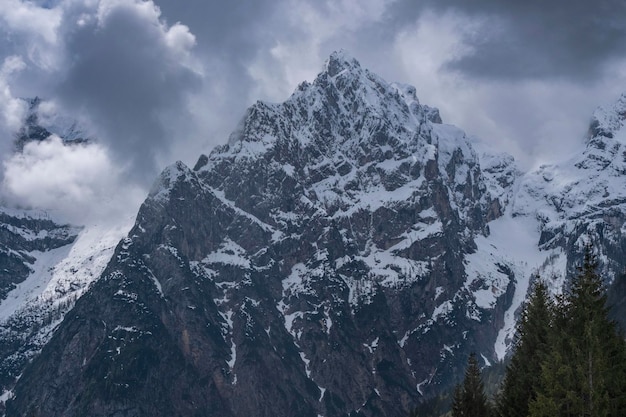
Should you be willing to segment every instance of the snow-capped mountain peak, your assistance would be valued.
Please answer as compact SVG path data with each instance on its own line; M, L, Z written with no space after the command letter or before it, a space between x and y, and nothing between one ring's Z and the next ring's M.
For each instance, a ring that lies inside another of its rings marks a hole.
M67 144L76 144L88 142L94 137L94 134L76 120L59 112L54 103L37 97L29 99L24 99L27 105L28 109L23 126L17 134L15 140L15 144L17 151L21 151L28 142L39 142L48 139L51 135L55 135L59 137Z
M591 121L589 134L590 138L601 136L611 138L620 130L623 128L626 117L626 93L623 93L615 103L610 106L601 106L594 112Z
M344 50L340 50L338 51L334 51L326 61L324 65L326 73L331 77L335 77L345 71L353 72L360 72L364 71L358 61Z
M356 60L338 51L330 57L323 70L312 83L302 83L287 101L281 104L258 102L248 110L240 125L231 136L229 144L236 152L253 153L261 152L271 146L276 139L284 137L299 141L298 146L306 146L312 143L317 144L320 152L330 156L341 147L341 151L349 151L372 142L382 133L395 129L401 130L397 138L406 141L418 135L426 120L436 123L442 123L437 110L420 104L413 86L397 84L389 84L376 75L361 67ZM305 131L298 125L310 129Z

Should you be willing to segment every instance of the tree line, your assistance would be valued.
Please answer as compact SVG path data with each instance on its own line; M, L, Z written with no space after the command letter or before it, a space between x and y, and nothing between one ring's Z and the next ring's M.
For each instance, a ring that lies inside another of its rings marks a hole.
M626 415L626 342L616 323L609 318L609 310L606 304L606 293L601 278L597 272L597 260L588 246L582 264L572 282L571 288L564 294L552 298L546 285L539 279L534 282L531 293L518 322L514 349L498 394L491 403L486 396L479 364L475 355L470 355L463 382L455 388L452 398L452 407L449 414L453 417L620 417Z

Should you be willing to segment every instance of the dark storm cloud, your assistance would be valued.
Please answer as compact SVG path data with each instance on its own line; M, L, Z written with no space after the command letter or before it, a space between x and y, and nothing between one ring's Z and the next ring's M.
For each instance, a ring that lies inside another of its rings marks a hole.
M202 78L190 68L182 63L193 39L183 26L167 27L160 23L154 9L148 4L113 4L109 10L100 10L98 14L86 15L75 12L66 14L64 25L65 54L69 65L61 73L62 80L56 87L56 97L66 109L77 114L84 112L109 145L116 156L132 166L131 171L138 180L150 182L158 170L156 159L160 154L167 152L175 140L175 128L186 116L187 96L201 88Z
M267 29L264 24L269 17L275 12L275 8L281 4L281 2L269 0L224 2L218 2L202 0L156 0L155 3L159 6L169 22L181 22L190 27L191 31L197 36L199 43L212 52L222 54L223 58L240 59L247 57L251 58L256 52L258 44L263 42L264 32L267 36Z
M276 9L281 3L268 0L235 2L177 1L101 0L97 1L67 0L24 2L20 0L8 0L12 3L0 6L0 23L5 19L10 25L0 24L0 35L5 38L0 44L0 59L13 54L24 57L27 66L13 77L13 95L27 97L38 95L54 101L65 115L82 119L100 142L108 148L118 163L143 184L149 184L164 164L169 164L174 158L193 159L202 151L206 152L216 144L223 143L251 101L250 94L257 84L248 71L260 52L272 48L284 27L267 22L282 18ZM46 13L61 17L61 24L53 25ZM175 31L184 43L180 46L172 33L173 28L186 30ZM31 24L24 24L25 12L32 12ZM193 48L184 44L189 37L196 40ZM10 135L4 135L3 144L10 144ZM32 29L37 22L51 22ZM10 8L19 9L19 13L12 13Z
M465 42L475 49L472 53L449 63L450 67L472 76L488 78L513 79L563 78L581 81L589 81L598 76L615 60L626 56L626 2L619 0L601 0L597 1L581 0L522 0L444 0L440 1L425 1L418 4L413 1L399 1L390 8L391 19L399 25L412 23L427 9L456 12L481 21L477 30L466 36Z
M235 109L238 118L249 104L247 95L253 87L254 81L250 77L248 70L251 63L260 51L271 47L274 43L278 33L286 29L284 26L276 25L270 23L284 2L273 0L246 0L225 2L200 0L154 0L169 23L180 22L185 24L197 38L198 46L196 53L201 57L207 68L207 82L228 87L229 95L218 98L224 102L224 107Z

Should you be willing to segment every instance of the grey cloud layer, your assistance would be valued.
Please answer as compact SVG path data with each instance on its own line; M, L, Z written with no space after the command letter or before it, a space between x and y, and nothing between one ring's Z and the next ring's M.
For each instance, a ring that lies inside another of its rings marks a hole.
M623 58L626 54L626 2L619 0L600 0L596 1L582 0L478 0L470 1L460 0L428 1L420 2L401 0L390 7L390 19L400 25L411 23L426 9L457 12L481 21L480 28L464 40L475 49L473 53L449 64L452 68L470 76L485 78L517 79L566 78L580 80L590 80L600 75L617 58Z

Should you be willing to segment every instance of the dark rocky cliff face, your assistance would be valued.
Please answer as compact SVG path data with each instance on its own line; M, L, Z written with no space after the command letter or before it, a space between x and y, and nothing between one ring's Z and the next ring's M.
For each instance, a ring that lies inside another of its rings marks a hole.
M141 208L134 228L120 245L105 272L67 316L43 352L22 375L7 406L7 415L62 416L192 416L290 416L397 416L407 412L423 396L450 385L469 351L478 350L493 357L493 343L511 288L503 288L493 308L480 308L473 294L483 283L466 279L463 257L475 251L474 236L488 234L487 222L500 213L499 200L487 192L477 158L462 131L443 124L436 110L418 103L413 87L389 84L360 67L357 62L339 53L332 55L326 68L312 84L302 84L288 101L279 105L258 103L251 108L228 144L201 158L193 171L179 162L165 171Z

